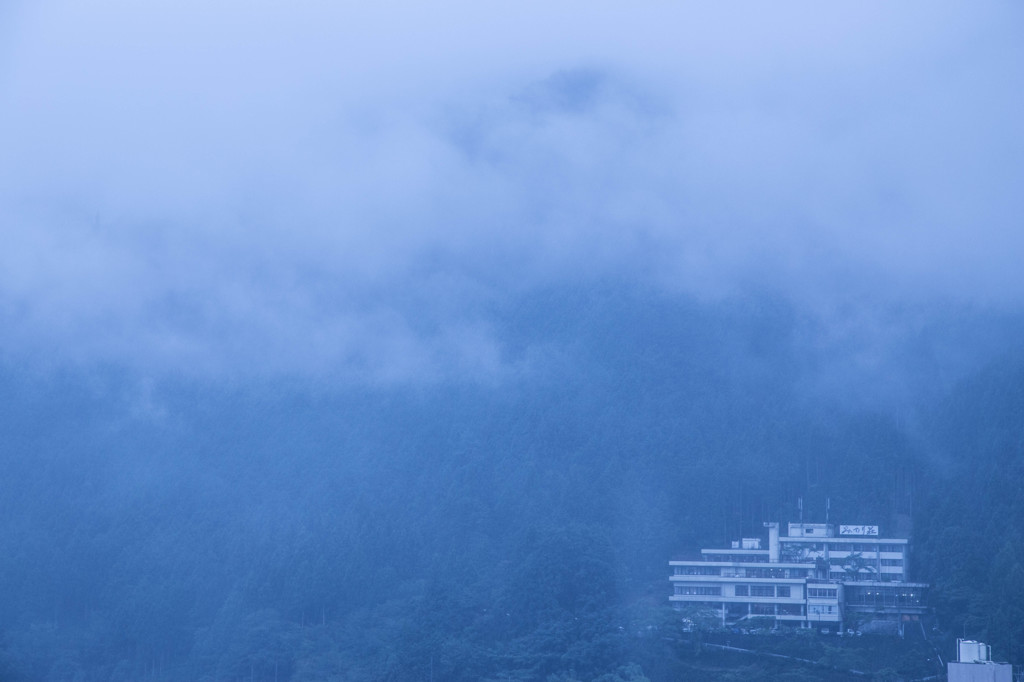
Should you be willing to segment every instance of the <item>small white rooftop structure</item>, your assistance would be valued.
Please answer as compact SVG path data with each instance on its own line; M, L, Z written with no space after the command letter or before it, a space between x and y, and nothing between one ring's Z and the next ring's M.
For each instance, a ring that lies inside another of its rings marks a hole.
M834 537L834 528L831 524L819 523L788 523L788 537L815 537L819 538L828 537Z
M957 661L967 663L983 663L991 661L991 647L984 643L978 641L962 639L957 639L958 655Z
M957 661L951 661L947 664L948 682L1012 682L1013 677L1011 664L991 661L991 647L984 643L972 640L957 639Z

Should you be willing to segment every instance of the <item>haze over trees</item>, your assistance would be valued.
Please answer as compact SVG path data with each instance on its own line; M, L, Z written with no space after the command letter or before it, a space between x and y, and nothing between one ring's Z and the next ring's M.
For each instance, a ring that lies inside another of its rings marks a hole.
M310 392L273 384L244 391L180 385L161 389L157 414L127 416L133 384L114 373L42 378L9 371L4 379L5 478L3 544L3 658L12 679L257 678L422 679L432 665L437 679L612 675L650 657L641 635L668 598L666 559L678 551L761 531L762 521L794 514L798 493L812 506L831 496L833 518L893 524L896 471L909 471L916 481L914 574L934 583L933 602L943 625L984 637L1008 657L1024 642L1007 583L1020 568L1012 527L1022 516L1013 493L1019 461L1020 363L1011 356L996 357L948 390L933 386L914 426L901 422L903 411L867 410L839 394L806 389L807 371L818 363L796 340L799 323L784 305L761 301L706 307L615 292L574 299L571 306L535 302L520 308L515 326L574 340L573 360L500 387L461 386Z
M998 656L1024 663L1021 416L1024 409L1024 231L1022 8L1013 3L767 4L464 3L347 3L0 2L0 680L520 680L608 682L696 679L814 679L871 659L856 647L795 638L778 645L812 666L716 654L667 607L669 557L761 531L764 520L793 520L799 496L815 518L830 498L833 521L911 527L914 576L930 583L938 639L961 633L991 642ZM928 650L887 642L870 662L880 680L927 667Z

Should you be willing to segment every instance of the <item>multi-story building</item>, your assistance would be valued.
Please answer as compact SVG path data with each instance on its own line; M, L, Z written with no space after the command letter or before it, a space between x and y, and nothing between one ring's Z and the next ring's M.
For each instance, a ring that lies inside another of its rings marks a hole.
M725 625L757 618L770 618L774 623L806 627L841 628L850 615L857 614L858 620L892 620L900 623L917 619L924 611L924 584L909 582L907 577L908 539L879 537L878 527L841 525L837 536L833 524L789 523L786 535L780 535L779 523L765 523L768 532L767 547L763 547L762 538L743 538L722 549L701 549L700 559L671 561L673 592L669 600L681 608L687 606L713 614Z

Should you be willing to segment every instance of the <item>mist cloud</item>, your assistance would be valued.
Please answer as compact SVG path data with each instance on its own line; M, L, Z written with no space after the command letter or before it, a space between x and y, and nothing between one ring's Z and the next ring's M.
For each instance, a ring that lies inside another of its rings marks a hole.
M334 373L390 380L517 371L487 313L491 303L545 286L584 286L603 278L619 278L709 300L755 290L773 291L822 309L850 299L893 302L946 299L1017 308L1024 296L1022 212L1024 177L1022 11L1009 3L937 8L929 4L823 6L799 3L702 8L657 2L628 10L608 4L451 3L431 8L396 2L352 10L323 3L127 3L98 1L19 7L0 73L0 231L0 346L7 355L48 354L59 362L106 363L185 373Z

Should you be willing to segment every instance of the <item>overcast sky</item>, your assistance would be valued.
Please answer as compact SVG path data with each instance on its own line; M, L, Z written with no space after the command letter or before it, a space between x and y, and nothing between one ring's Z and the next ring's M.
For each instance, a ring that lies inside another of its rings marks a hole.
M0 20L0 356L20 361L44 355L57 364L120 364L154 373L341 373L387 380L502 372L502 342L486 312L492 303L545 287L582 286L610 277L708 301L756 291L775 292L818 310L852 299L882 304L946 300L1017 310L1024 301L1024 40L1024 6L1010 2L672 3L512 2L381 3L46 0L4 6Z

